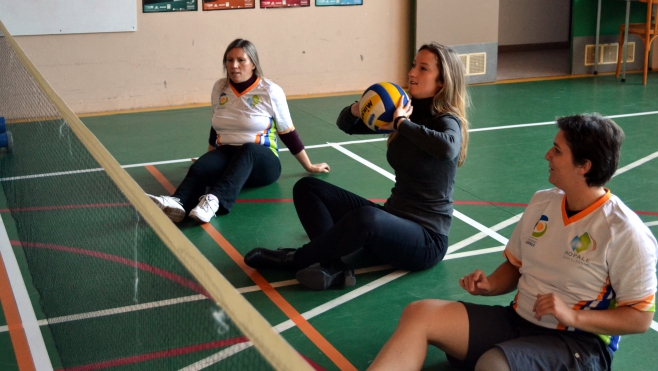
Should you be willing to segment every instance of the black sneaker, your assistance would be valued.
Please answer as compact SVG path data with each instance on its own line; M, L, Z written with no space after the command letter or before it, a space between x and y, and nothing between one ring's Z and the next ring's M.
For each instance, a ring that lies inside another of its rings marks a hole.
M263 248L255 248L247 253L244 258L245 263L252 268L261 269L268 269L289 270L294 271L300 268L294 263L294 256L296 249L290 248L280 248L276 250L271 250Z
M348 287L354 286L356 281L353 270L347 268L343 263L326 266L316 263L304 269L300 270L296 273L296 278L302 285L314 290L325 290L333 286L342 284L343 286Z

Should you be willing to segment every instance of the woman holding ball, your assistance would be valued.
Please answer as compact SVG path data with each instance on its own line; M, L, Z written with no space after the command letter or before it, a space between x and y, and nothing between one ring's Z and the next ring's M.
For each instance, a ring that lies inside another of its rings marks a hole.
M396 181L391 194L383 206L321 180L309 177L300 179L294 186L293 197L298 216L311 242L297 249L283 248L276 250L257 248L250 251L245 257L246 264L256 269L276 269L297 271L296 277L301 284L315 290L322 290L337 284L355 285L354 272L340 259L362 248L398 269L417 271L431 268L445 257L448 245L448 235L452 219L452 197L457 167L461 166L466 158L468 138L468 123L466 116L467 97L464 67L456 52L440 44L430 43L420 47L408 76L408 92L412 100L405 106L400 99L392 121L378 129L392 131L388 138L387 161L395 171ZM355 103L343 109L337 120L338 127L349 134L364 134L373 133L359 117L359 105Z

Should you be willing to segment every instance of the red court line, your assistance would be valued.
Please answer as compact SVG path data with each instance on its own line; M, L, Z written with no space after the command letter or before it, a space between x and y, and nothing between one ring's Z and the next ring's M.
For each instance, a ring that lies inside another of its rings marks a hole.
M636 214L647 215L654 216L658 216L658 212L642 211L635 211Z
M13 294L4 262L0 254L0 299L6 320L18 366L20 371L34 371L35 367L25 332L21 320L17 305Z
M89 256L119 263L131 267L136 267L141 270L160 276L188 288L193 291L208 297L210 296L202 286L195 282L171 272L165 270L151 265L120 257L115 255L82 249L58 245L17 241L13 240L9 242L16 246L21 246L24 248L41 248L72 253Z
M248 340L245 336L215 341L206 343L160 351L121 358L90 364L55 370L58 371L90 371L144 362L157 359L179 356L206 350L214 349L233 345L247 342Z
M132 205L129 203L126 202L122 203L110 203L92 204L70 205L51 206L31 207L26 208L0 209L0 213L19 212L44 211L93 208L114 207L126 207ZM488 201L469 201L463 200L461 201L452 201L456 205L467 205L490 206L517 207L527 207L527 203L498 202ZM293 198L281 198L279 199L240 199L235 202L237 203L286 203L293 202ZM646 211L633 211L637 214L641 215L658 216L658 212ZM370 201L378 203L385 203L387 199L372 198ZM175 188L168 189L172 194L175 190Z
M521 203L499 202L477 201L454 201L452 202L456 205L468 205L491 206L498 206L519 207L527 207L528 203Z
M0 209L0 213L15 212L45 211L54 210L82 209L87 208L119 207L131 206L131 204L126 202L121 203L110 203L92 204L70 205L48 206L42 206L22 208L4 209Z
M262 291L284 314L290 318L303 333L335 364L343 371L358 371L355 367L300 314L264 277L254 269L245 265L243 256L209 223L205 223L200 225L206 232L225 252L256 284ZM175 192L175 188L162 173L161 173L153 166L148 165L146 168L162 185L166 189L172 194Z

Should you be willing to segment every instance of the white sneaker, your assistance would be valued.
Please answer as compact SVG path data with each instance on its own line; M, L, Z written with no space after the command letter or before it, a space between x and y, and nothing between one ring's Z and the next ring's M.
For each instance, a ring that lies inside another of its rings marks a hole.
M175 223L182 221L185 217L186 213L179 199L174 197L166 196L155 196L148 194L146 195Z
M198 205L189 213L189 217L196 220L201 223L205 223L209 222L211 218L215 215L219 207L219 202L216 196L211 194L207 194L200 197L200 201Z

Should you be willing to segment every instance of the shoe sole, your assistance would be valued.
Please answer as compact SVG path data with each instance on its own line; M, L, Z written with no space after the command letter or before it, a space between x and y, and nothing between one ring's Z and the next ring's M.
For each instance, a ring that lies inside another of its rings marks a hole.
M304 269L297 272L296 279L303 285L313 290L320 291L325 290L333 286L337 285L342 281L344 287L350 287L355 285L356 281L353 271L351 270L344 271L336 275L332 276L321 270L317 269Z
M169 207L164 207L163 212L169 217L172 222L177 223L182 221L185 217L185 211L183 210Z
M207 223L211 220L209 218L208 220L202 219L194 210L190 212L189 217L196 221L200 223Z
M183 209L179 209L166 206L159 201L158 198L150 195L146 195L169 217L172 222L177 223L183 220L185 216L185 212Z

